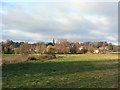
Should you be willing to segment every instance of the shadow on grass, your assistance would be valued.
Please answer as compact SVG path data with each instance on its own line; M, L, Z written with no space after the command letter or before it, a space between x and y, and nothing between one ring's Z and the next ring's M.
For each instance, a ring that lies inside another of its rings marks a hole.
M119 64L113 62L116 62L116 60L102 60L100 61L80 61L64 62L47 62L43 63L39 62L35 61L37 62L27 62L17 63L5 65L2 68L3 72L1 73L3 73L3 77L9 76L9 78L15 76L19 76L27 74L31 74L31 75L35 74L39 74L41 73L46 75L44 76L49 76L64 75L71 74L79 72L80 73L93 71L100 70L98 71L104 70L108 70L117 69L117 65ZM105 63L110 63L108 64Z

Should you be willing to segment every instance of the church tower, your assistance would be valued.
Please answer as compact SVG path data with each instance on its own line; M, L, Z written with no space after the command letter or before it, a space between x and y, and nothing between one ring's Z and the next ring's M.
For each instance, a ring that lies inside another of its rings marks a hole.
M53 37L53 45L55 45L55 41Z

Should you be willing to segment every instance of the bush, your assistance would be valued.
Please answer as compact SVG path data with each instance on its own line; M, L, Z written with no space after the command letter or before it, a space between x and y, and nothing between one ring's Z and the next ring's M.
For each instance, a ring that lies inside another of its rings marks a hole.
M54 55L48 55L50 54L42 56L41 55L40 59L52 59L57 57Z
M37 60L37 58L35 57L28 57L28 60Z
M48 59L56 58L55 49L56 48L49 48L49 49L46 56L44 56Z
M46 60L56 58L56 55L52 55L46 54L47 55L43 55L38 58L41 59L48 59Z

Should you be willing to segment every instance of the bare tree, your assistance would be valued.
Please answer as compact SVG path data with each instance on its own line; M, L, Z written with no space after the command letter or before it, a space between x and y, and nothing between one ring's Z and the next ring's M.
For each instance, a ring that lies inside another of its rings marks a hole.
M70 43L70 42L65 39L58 39L56 43L56 49L58 53L65 53L63 54L68 53L70 52L70 47L69 49Z
M29 54L29 45L26 41L26 43L20 45L20 51L23 56L28 56Z
M46 46L44 42L41 42L37 43L36 49L38 54L43 54L45 52Z

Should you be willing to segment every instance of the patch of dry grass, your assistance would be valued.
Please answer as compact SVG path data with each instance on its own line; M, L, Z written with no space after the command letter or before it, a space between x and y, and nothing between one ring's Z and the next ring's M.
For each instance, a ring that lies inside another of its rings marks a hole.
M15 56L13 57L3 57L2 60L2 65L11 63L16 62L21 62L29 60L28 59L28 57L19 56Z

